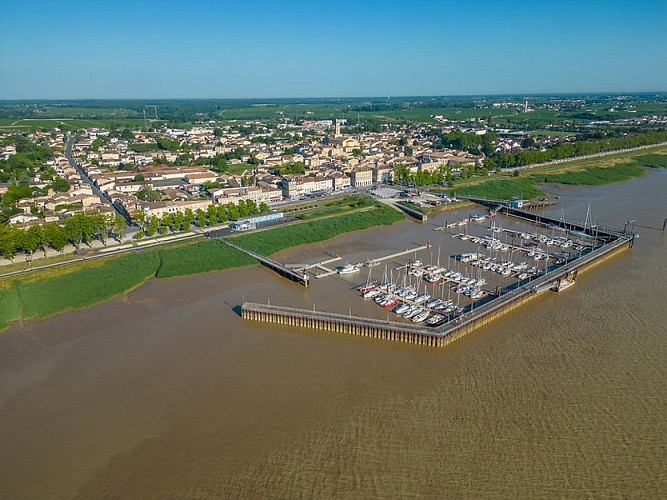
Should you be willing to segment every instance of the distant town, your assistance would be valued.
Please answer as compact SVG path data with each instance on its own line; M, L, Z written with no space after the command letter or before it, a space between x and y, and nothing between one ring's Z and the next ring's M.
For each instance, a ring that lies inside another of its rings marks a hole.
M0 251L9 259L20 249L30 254L47 246L62 251L66 243L78 244L111 237L139 239L208 226L271 211L291 202L343 193L363 191L382 185L452 188L461 179L492 176L510 168L665 141L666 115L637 112L633 103L608 104L605 114L624 113L618 120L596 120L594 115L580 111L585 102L574 99L531 104L514 99L486 102L465 110L478 116L456 119L433 113L427 121L378 119L353 122L349 118L293 119L280 115L278 119L200 120L186 126L145 120L142 126L114 125L71 128L65 120L54 126L27 130L6 126L0 134L0 168L1 224L16 230L4 229ZM579 111L570 124L556 119L537 130L522 130L520 120L511 121L504 127L499 123L497 110L506 110L529 121L533 114L558 112L563 108ZM34 237L19 237L15 230L31 231Z

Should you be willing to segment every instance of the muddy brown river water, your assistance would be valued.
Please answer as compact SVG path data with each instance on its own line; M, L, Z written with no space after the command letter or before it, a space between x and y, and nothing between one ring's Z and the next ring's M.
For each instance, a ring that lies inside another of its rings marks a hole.
M351 287L366 280L364 274L315 280L308 290L259 267L147 283L131 294L84 310L14 326L0 335L0 497L10 499L65 498L275 498L612 497L659 498L667 492L667 233L637 226L640 237L635 247L581 275L575 286L557 295L551 292L447 347L437 349L337 334L243 322L234 309L243 299L384 318L387 312L353 294ZM583 221L588 205L600 224L622 227L631 218L641 225L661 228L667 213L667 174L664 170L629 182L601 187L549 187L550 193L559 196L566 218ZM434 254L440 246L442 258L474 247L407 220L389 227L342 236L321 244L289 250L277 255L284 262L314 262L338 251L344 261L358 262L432 240ZM466 209L457 214L441 214L431 222L439 225L480 209ZM501 218L497 222L508 228L518 222ZM426 250L419 255L425 261L436 257Z

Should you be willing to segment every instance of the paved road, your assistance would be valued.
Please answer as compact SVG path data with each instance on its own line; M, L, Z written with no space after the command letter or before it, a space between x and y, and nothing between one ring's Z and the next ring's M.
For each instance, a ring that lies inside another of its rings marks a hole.
M75 135L71 134L67 143L65 155L68 160L70 165L77 170L82 179L86 181L90 186L94 194L99 197L102 203L105 203L111 206L117 214L127 219L123 213L119 211L108 196L99 190L88 176L87 172L82 168L78 162L72 155L72 147L75 139ZM127 223L132 223L129 219Z

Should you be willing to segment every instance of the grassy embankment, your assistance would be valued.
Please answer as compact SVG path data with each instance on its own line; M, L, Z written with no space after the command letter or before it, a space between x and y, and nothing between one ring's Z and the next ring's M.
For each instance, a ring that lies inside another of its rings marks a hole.
M48 269L6 279L0 282L0 331L10 322L19 319L43 318L70 310L83 308L127 292L135 288L151 277L162 279L256 264L255 259L215 239L201 242L184 244L80 263L62 267ZM375 209L312 221L239 236L239 243L267 255L292 246L322 241L343 233L365 229L378 225L386 225L402 219L402 215L388 207L382 206Z
M69 310L83 308L126 292L138 286L150 277L166 278L256 264L254 259L216 240L130 254L54 268L5 279L0 284L0 330L10 322L17 319L43 318Z
M518 196L528 200L545 194L537 185L544 183L556 183L572 185L588 185L593 186L625 181L644 175L646 171L644 167L659 168L667 168L667 154L647 154L643 151L628 152L609 157L581 160L576 160L558 165L548 165L522 171L518 177L507 174L485 178L480 178L469 181L456 183L455 187L449 189L445 192L481 197L501 199L508 199L512 196ZM656 150L667 151L663 145Z

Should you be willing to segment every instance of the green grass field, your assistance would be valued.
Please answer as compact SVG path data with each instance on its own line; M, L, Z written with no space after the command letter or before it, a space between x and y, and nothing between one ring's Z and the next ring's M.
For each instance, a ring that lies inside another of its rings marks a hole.
M55 119L4 119L0 120L0 128L9 129L31 130L46 129L58 127L68 130L87 128L108 128L113 124L122 127L143 127L144 123L143 119L71 119L67 118Z
M634 164L620 164L605 168L599 168L593 167L583 170L570 172L559 174L549 174L542 176L538 175L531 177L535 182L556 183L572 185L601 185L629 180L633 178L639 177L645 174L645 170Z
M147 252L138 254L129 254L94 264L64 275L40 281L37 275L30 275L27 280L18 280L19 292L23 306L24 318L46 317L69 310L81 308L112 298L137 286L154 274L159 262L157 253Z
M4 328L12 321L18 320L21 316L20 302L17 289L16 287L8 287L0 290L0 331Z
M237 175L241 175L245 173L251 173L255 167L252 165L245 163L241 164L235 164L229 165L223 169L224 171L229 174Z
M495 199L508 199L515 196L525 199L531 199L545 194L543 191L535 187L533 179L522 179L508 178L506 179L495 179L485 182L473 185L449 189L449 192L461 196L467 195L471 196Z
M633 160L635 165L654 168L667 168L667 154L650 154L637 157Z
M302 220L313 219L336 214L367 207L374 205L373 200L368 197L360 195L353 196L348 196L331 200L324 203L318 204L316 208L297 214L297 217Z
M248 255L225 244L218 240L211 240L191 245L187 245L158 251L160 263L155 276L161 279L222 270L256 264L256 260Z

